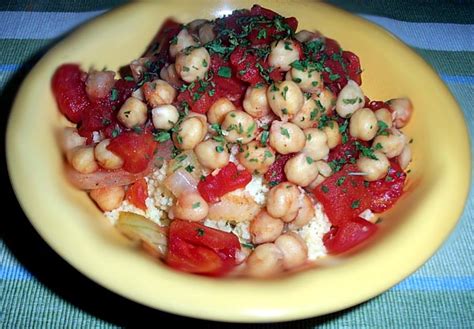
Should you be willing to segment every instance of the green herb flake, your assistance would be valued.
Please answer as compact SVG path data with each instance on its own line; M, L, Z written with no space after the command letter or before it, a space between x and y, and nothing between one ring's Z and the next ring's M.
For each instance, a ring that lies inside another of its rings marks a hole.
M289 140L290 136L288 129L281 127L280 130L281 135L286 136Z
M359 208L361 201L360 199L356 199L358 200L354 200L351 204L351 208L353 209L355 209Z
M222 153L224 151L224 147L221 145L217 145L219 146L215 146L217 147L215 148L218 153Z
M262 29L258 32L257 36L257 40L258 38L259 40L267 38L267 31L266 29Z
M194 171L195 167L191 165L189 165L185 167L185 170L190 173L192 173Z
M130 81L128 82L134 81L134 78L131 76L125 76L124 79L126 81Z
M204 67L208 67L208 62L204 59L203 58L202 65Z
M329 77L330 80L333 81L337 80L341 77L340 76L339 74L330 74Z
M346 176L342 176L337 180L336 184L337 186L341 186L344 182L346 180Z
M306 161L310 166L314 161L315 160L311 158L311 157L306 157Z
M112 101L116 101L118 98L119 94L117 89L113 88L111 91L110 100Z
M255 246L253 244L249 243L242 243L241 245L245 248L253 250L254 248L255 250Z
M264 155L264 160L268 158L273 158L273 153L271 151L267 150L265 150Z
M282 90L281 94L284 100L287 100L287 93L289 89L288 86L286 86L283 88L283 92Z
M161 143L167 141L171 139L171 137L170 133L165 131L161 131L154 135L154 140Z
M223 66L218 69L218 76L225 78L230 78L231 76L231 68L229 67Z
M206 231L202 228L197 228L196 231L197 231L197 235L200 237L204 236L205 232ZM194 204L193 207L194 209Z
M342 99L343 103L347 105L351 104L351 105L356 103L358 101L358 97L350 99Z

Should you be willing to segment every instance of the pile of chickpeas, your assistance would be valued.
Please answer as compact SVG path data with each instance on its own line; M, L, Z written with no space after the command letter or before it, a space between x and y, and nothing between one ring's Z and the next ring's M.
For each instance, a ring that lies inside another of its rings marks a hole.
M211 58L204 44L214 39L213 23L205 20L196 20L182 29L168 51L174 61L161 69L160 78L146 83L127 100L118 111L117 118L125 127L131 128L145 124L151 115L151 121L156 129L165 130L173 129L172 139L177 149L192 150L201 166L212 172L227 165L231 157L231 145L238 144L240 149L236 156L238 163L252 173L265 174L276 160L277 154L296 154L283 166L287 180L271 188L268 194L266 207L250 223L251 242L257 246L246 261L248 271L251 276L266 276L303 265L307 258L307 244L296 234L291 232L307 224L315 216L314 201L304 189L313 189L333 173L327 161L330 150L343 142L338 122L332 121L319 130L318 123L323 114L330 115L335 111L341 117L349 120L349 132L352 137L379 146L373 153L376 159L361 155L356 164L365 180L372 181L385 177L389 169L389 159L396 158L402 168L406 168L411 159L411 153L407 137L400 130L410 119L412 108L410 101L404 98L389 101L391 109L383 108L374 111L364 107L365 97L359 85L350 80L337 97L324 86L321 72L308 69L298 69L290 65L299 58L298 46L292 38L272 42L268 61L269 65L286 73L285 81L250 86L246 89L242 108L238 108L227 98L220 98L210 107L206 115L191 112L180 120L178 109L173 104L177 96L177 85L183 82L190 83L204 78L210 67ZM120 169L124 161L106 148L110 140L104 139L93 145L85 145L85 140L72 128L67 130L67 158L74 169L82 173L91 173L99 168ZM202 221L207 217L209 205L197 192L180 195L170 212L183 220ZM104 211L118 207L123 199L123 186L91 192L91 196ZM297 33L294 39L304 43L320 36L305 30ZM212 138L216 134L215 125L219 125L226 145ZM377 135L380 120L386 125L389 133L385 135ZM144 68L135 63L133 72L136 79ZM262 144L262 134L268 134L268 140ZM266 132L262 129L266 122L269 126Z

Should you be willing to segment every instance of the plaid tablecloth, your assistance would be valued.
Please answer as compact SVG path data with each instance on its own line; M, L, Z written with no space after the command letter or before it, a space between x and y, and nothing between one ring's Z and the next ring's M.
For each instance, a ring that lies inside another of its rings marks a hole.
M3 205L11 212L2 214L3 238L0 244L0 328L70 328L83 327L106 328L144 324L156 326L163 325L164 318L177 324L200 325L207 327L223 327L219 324L178 317L147 308L124 299L94 284L66 263L41 240L22 213L10 189L4 163L2 162L2 186L7 189L7 202ZM351 327L359 328L382 327L425 328L474 328L474 200L472 190L468 203L457 228L439 252L414 274L387 292L367 302L345 311L313 319L263 326L267 328L310 328L318 326L326 328ZM417 1L351 1L334 0L333 3L380 25L393 33L409 45L434 67L461 105L472 137L474 125L474 3L470 1ZM62 1L0 1L0 86L3 129L14 94L29 68L63 35L78 25L121 3L113 0Z

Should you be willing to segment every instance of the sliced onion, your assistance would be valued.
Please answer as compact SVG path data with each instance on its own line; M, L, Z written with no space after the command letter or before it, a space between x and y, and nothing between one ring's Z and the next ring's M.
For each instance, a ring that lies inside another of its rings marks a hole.
M173 143L170 139L168 141L157 143L157 147L155 151L155 156L154 165L157 167L161 167L164 161L168 161L171 160L173 151Z
M89 190L107 187L121 186L128 185L150 174L153 168L152 164L144 171L136 174L130 173L121 169L113 171L99 170L95 172L88 174L79 173L68 164L65 167L66 178L76 187L83 190Z
M178 197L183 193L196 192L197 188L198 181L188 172L184 168L180 168L166 178L164 182L165 187L171 191L174 196Z
M116 226L118 230L129 238L136 241L141 241L144 245L144 249L154 256L162 257L166 254L167 246L167 232L165 228L138 214L127 212L121 212L117 221Z
M181 153L173 159L170 160L167 167L167 175L170 175L180 168L187 168L190 172L191 176L192 176L197 180L199 180L202 173L202 168L195 154L192 150L188 150Z
M209 205L209 209L208 218L212 220L224 220L236 222L241 222L250 221L258 214L261 209L261 206L257 204L249 194L242 189L241 189L225 194L221 199L221 201Z
M94 71L89 73L86 81L86 92L91 99L95 99L108 97L115 83L114 77L116 72L108 71Z

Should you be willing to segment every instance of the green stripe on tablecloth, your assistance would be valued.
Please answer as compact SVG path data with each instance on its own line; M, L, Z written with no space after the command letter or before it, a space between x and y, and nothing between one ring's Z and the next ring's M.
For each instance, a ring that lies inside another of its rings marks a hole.
M413 1L409 0L389 1L377 0L379 1L355 0L351 1L343 0L328 0L327 2L349 11L362 14L367 14L383 16L400 20L418 22L434 22L445 23L474 24L474 2L470 1L456 1L456 3L445 1Z
M33 58L39 58L49 47L54 41L54 39L34 39L36 40L28 39L0 39L0 64L16 64L20 63L22 64Z
M442 323L444 328L469 328L474 321L474 313L461 311L473 303L472 292L467 291L430 291L428 299L425 291L395 291L391 290L380 296L352 309L314 319L309 319L280 325L281 328L306 328L319 325L323 328L374 328L389 327L420 328L436 328ZM66 302L40 284L35 280L29 281L3 281L3 295L10 298L3 298L0 304L3 313L2 328L20 328L34 323L35 327L60 328L92 327L97 328L113 328L115 327L93 316ZM138 325L147 319L137 319ZM117 320L124 317L117 315ZM123 312L127 310L121 309L117 312ZM237 328L244 327L248 326L235 326ZM155 318L159 318L158 312Z
M104 9L108 9L127 2L126 0L106 0L84 1L57 0L53 1L33 1L2 1L0 4L0 11L36 11L59 12L59 11L66 12L71 12L92 11Z
M474 75L474 52L462 51L457 52L429 50L418 48L412 48L417 52L434 67L435 67L439 73L451 75L463 75L470 76ZM12 64L23 63L29 59L35 54L37 58L38 51L46 50L47 46L55 40L53 39L38 39L34 40L28 39L14 39L6 40L0 40L0 48L2 51L0 54L0 64Z
M470 76L474 75L474 52L464 51L455 52L445 51L441 51L429 50L418 48L413 47L413 49L435 68L439 73L451 75L461 75Z

